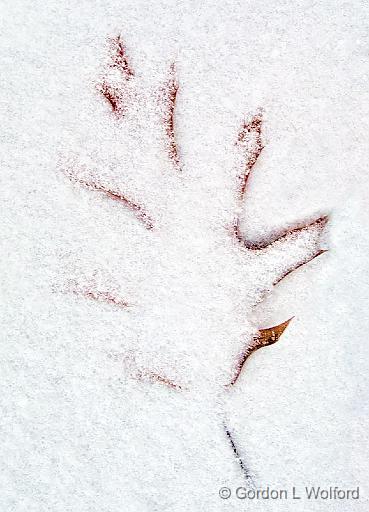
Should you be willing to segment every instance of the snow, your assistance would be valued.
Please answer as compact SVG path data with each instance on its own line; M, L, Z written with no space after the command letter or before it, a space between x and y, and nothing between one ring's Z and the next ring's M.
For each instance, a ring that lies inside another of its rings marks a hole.
M18 0L3 6L1 74L2 143L1 188L1 430L0 509L6 511L172 512L212 510L310 510L367 509L368 373L367 349L369 282L367 256L369 248L368 219L368 14L367 2L320 1L314 2L164 1L47 2ZM284 228L329 213L330 220L322 240L316 229L301 233L261 254L240 249L228 230L239 206L235 200L238 155L234 143L245 115L254 113L263 108L263 151L249 179L241 213L241 231L250 240L261 241ZM237 500L234 489L247 484L222 426L227 425L257 487L289 488L315 485L362 489L358 502ZM135 74L132 89L138 93L124 119L116 119L96 88L107 56L106 38L121 33ZM168 158L155 94L165 82L171 62L175 61L180 88L176 108L176 135L183 172L176 170ZM293 315L294 319L279 342L256 353L248 360L236 385L227 390L236 356L258 328L279 324ZM68 170L126 193L155 220L151 231L124 205L67 179ZM318 243L330 249L273 287L272 282ZM127 307L82 296L87 287L120 297ZM145 369L182 385L182 390L172 389L152 379ZM231 498L222 500L217 492L224 485L232 490Z

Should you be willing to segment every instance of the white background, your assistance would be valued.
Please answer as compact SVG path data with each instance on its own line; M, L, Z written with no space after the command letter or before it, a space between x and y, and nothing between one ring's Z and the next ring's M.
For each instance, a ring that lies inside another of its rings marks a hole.
M363 1L224 1L177 1L31 2L23 1L3 2L1 28L1 189L1 405L0 510L5 511L100 512L135 511L270 510L367 510L368 438L368 300L369 296L368 173L368 4ZM102 146L111 118L106 105L97 96L93 85L101 70L108 35L122 33L132 61L145 80L159 80L170 61L176 59L181 86L178 102L178 135L184 160L199 168L222 166L222 151L245 113L262 106L265 112L264 134L266 145L261 164L251 178L243 214L243 229L254 238L290 223L327 211L332 217L326 234L329 252L287 278L253 313L252 322L265 327L296 315L280 343L252 357L226 407L229 424L259 486L287 487L311 485L361 487L362 499L351 504L318 502L242 503L233 498L223 501L217 496L220 485L242 486L242 477L223 436L213 433L214 409L194 394L190 404L168 389L133 382L120 364L106 354L121 350L119 339L125 335L122 313L52 291L59 274L68 275L60 261L69 261L81 251L79 264L82 268L92 246L97 253L103 244L119 268L120 233L134 237L134 231L124 231L131 215L107 204L95 209L89 192L80 193L59 175L59 162L67 152Z

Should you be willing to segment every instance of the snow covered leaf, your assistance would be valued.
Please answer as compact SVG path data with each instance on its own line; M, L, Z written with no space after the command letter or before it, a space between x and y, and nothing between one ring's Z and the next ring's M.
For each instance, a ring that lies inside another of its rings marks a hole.
M260 329L249 320L252 311L284 277L323 253L321 240L328 216L321 215L303 222L297 222L278 233L266 234L256 243L243 234L240 217L250 174L254 169L264 148L262 109L246 117L238 132L235 128L235 144L228 149L234 164L215 173L211 169L199 175L195 163L183 162L180 142L175 130L180 120L178 101L181 91L174 64L170 65L166 78L146 89L140 83L127 58L127 50L120 35L109 40L110 58L99 89L102 98L110 105L113 129L125 131L126 145L122 145L120 139L106 137L106 144L97 152L68 156L62 167L63 174L76 186L75 194L87 193L96 197L96 206L111 205L111 215L116 214L118 206L127 211L125 232L119 234L125 253L118 267L112 264L113 257L101 243L99 258L94 258L107 274L111 275L110 284L96 286L93 281L75 277L69 280L71 294L115 306L121 306L127 333L122 354L115 352L114 359L124 361L124 368L133 378L149 383L160 384L177 391L193 390L205 396L211 388L221 389L223 393L236 383L247 358L260 348L276 343L291 320L272 327ZM81 250L79 261L92 268L95 263L91 252ZM224 427L235 454L236 446L229 429Z

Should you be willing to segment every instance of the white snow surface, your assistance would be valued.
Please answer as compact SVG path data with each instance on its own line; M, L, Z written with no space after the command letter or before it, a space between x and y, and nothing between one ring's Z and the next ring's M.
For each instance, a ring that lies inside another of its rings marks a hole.
M2 3L1 38L1 216L1 373L0 512L192 512L233 510L364 511L368 510L368 362L369 236L368 231L369 15L368 2L322 1L166 1L118 0L68 2L16 0ZM238 206L235 200L238 153L234 143L244 116L263 108L263 151L251 175L241 210L241 230L250 240L259 241L284 228L328 213L331 217L322 239L315 229L294 235L260 255L238 247L228 230ZM96 88L106 57L107 37L122 34L135 75L133 84L140 98L123 119L116 119ZM360 499L353 502L241 500L234 495L237 487L247 485L222 426L225 421L258 488L303 489L308 486L360 488ZM164 82L171 62L175 60L179 87L176 110L176 133L182 169L181 173L168 160L154 94ZM279 342L256 353L248 360L235 387L226 390L237 354L260 328L278 324L293 315L294 319ZM150 231L124 205L66 179L66 171L95 178L141 203L156 223ZM111 292L129 304L125 309L70 292L70 282L81 292L89 287ZM312 254L318 243L329 251L297 270L273 288L272 282L305 254ZM183 386L178 391L148 379L136 380L145 368ZM230 499L220 499L218 490L225 485L233 491Z

